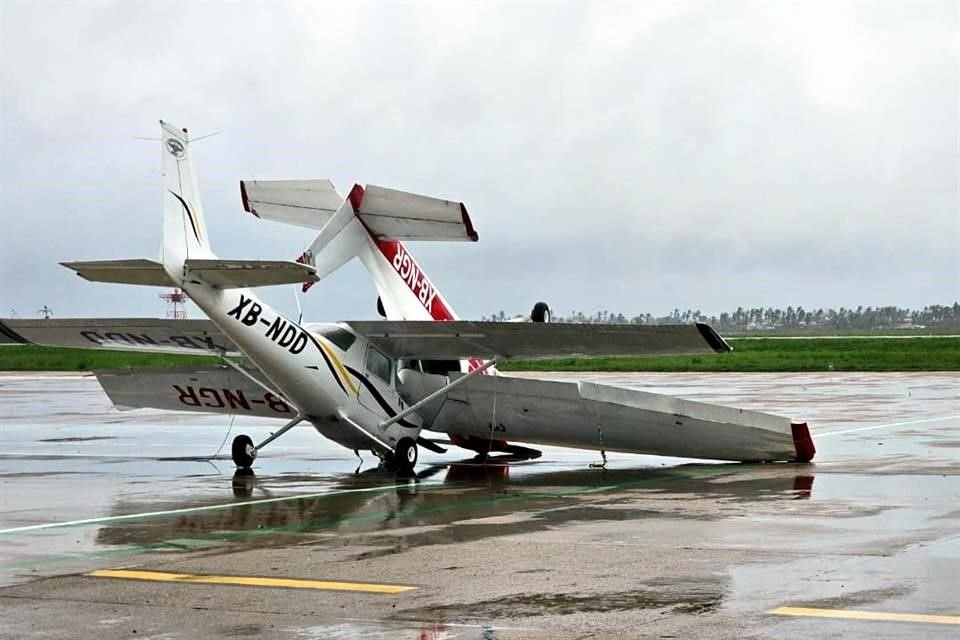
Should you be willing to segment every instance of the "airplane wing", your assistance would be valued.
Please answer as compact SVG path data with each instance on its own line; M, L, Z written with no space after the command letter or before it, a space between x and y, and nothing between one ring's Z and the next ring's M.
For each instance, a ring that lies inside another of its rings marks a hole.
M475 357L541 358L575 356L637 356L675 354L696 354L732 351L731 347L708 325L701 323L682 325L656 325L483 322L463 321L443 322L421 321L352 321L346 323L352 330L368 339L382 351L394 358L451 360Z
M562 382L497 375L473 377L424 409L433 430L486 439L505 439L516 442L715 460L750 461L810 461L815 452L806 424L794 424L786 417L725 407L647 392L587 382Z
M78 319L0 319L0 344L34 344L48 346L167 353L215 354L239 355L239 349L208 320L144 318L82 318Z
M147 408L220 414L247 415L290 420L297 412L278 396L257 385L245 376L226 366L160 369L143 369L133 368L95 372L99 382L116 407L122 410ZM261 379L260 371L248 369L249 374Z

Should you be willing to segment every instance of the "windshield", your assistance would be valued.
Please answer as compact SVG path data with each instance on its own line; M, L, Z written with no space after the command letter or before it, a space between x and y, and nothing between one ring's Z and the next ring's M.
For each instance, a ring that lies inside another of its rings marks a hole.
M316 332L323 336L343 351L347 351L352 346L356 340L356 336L349 331L341 327L335 326L329 326L325 327L317 327Z

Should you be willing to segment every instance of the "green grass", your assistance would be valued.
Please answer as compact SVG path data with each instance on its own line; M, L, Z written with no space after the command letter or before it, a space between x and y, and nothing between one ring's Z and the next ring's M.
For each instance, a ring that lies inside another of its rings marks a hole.
M935 338L865 338L737 339L727 340L735 350L731 353L696 356L680 356L605 358L570 358L505 362L499 367L505 371L664 371L791 372L836 370L843 371L960 371L960 338Z
M102 350L44 347L29 345L5 345L0 348L0 371L87 371L97 369L111 369L127 367L168 367L177 366L208 365L216 361L214 357Z
M757 372L844 371L960 371L960 338L946 337L906 338L869 338L728 339L734 349L733 353L690 356L623 358L571 358L525 361L506 361L499 366L504 371L698 371ZM130 367L157 367L207 365L215 361L212 357L41 347L29 345L0 346L0 371L82 371Z

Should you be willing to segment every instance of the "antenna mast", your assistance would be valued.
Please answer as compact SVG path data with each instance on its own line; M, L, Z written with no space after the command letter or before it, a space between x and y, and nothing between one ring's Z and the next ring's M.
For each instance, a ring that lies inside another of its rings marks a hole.
M159 297L167 302L167 309L166 318L171 319L186 319L187 315L185 305L188 299L187 295L180 289L175 289L169 293L160 294Z

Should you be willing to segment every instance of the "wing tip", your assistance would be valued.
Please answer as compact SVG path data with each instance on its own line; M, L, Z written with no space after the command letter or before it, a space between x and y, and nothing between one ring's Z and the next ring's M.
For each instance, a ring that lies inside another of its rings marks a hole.
M2 321L0 321L0 344L31 344L31 343L9 327Z
M713 350L718 353L724 353L733 351L733 349L709 324L697 322L695 324L702 337Z
M250 213L259 218L260 217L255 208L250 205L245 183L242 179L240 182L240 189L241 195L242 205L245 211Z
M815 447L807 422L801 423L791 423L791 430L796 452L796 456L795 461L801 463L807 463L812 461L816 453Z
M475 229L465 206L462 202L459 203L462 221L466 229L467 235L471 242L478 242L478 234Z
M355 183L348 195L348 198L355 213L359 213L360 208L365 194L364 189L361 185Z

